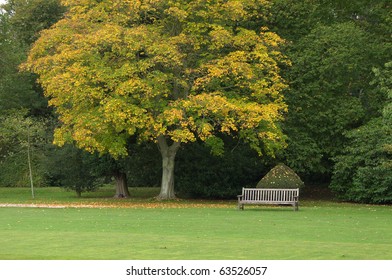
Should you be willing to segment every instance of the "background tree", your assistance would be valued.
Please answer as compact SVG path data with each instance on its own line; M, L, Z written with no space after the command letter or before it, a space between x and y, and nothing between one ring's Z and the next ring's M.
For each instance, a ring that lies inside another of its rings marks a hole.
M29 12L21 7L30 7L39 0L23 1L16 0L7 2L2 8L0 15L0 104L1 156L0 163L1 167L0 186L27 186L30 180L37 186L46 185L46 169L45 162L48 134L45 127L48 122L48 116L47 103L40 90L35 83L35 77L29 73L21 73L18 68L20 63L26 59L29 42L21 39L20 31L32 33L36 31L29 30L27 25L18 29L14 18L20 17L21 11ZM28 160L27 148L30 149L31 158ZM29 164L31 169L32 178L29 178ZM41 9L44 9L45 2L41 1ZM36 24L40 20L45 20L36 18ZM52 23L46 22L47 26Z
M19 71L18 66L26 59L27 51L42 29L50 27L53 24L60 18L65 10L60 4L60 0L34 0L30 1L20 0L8 0L3 6L4 11L0 16L1 32L0 57L0 70L0 109L5 110L15 108L28 108L30 114L41 117L50 113L47 107L47 101L43 96L41 88L36 83L36 76L29 73Z
M10 19L10 23L13 28L18 41L28 47L38 38L40 31L48 28L59 20L63 15L65 11L65 7L61 5L60 0L8 0L4 7L7 13L12 15Z
M61 126L55 133L56 143L60 145L75 140L80 148L120 156L126 154L126 144L130 136L136 135L139 141L157 141L162 157L162 181L160 198L174 198L174 160L181 143L193 142L197 139L207 142L217 154L222 151L222 142L218 133L232 135L248 143L260 153L273 154L284 146L284 138L278 125L285 107L280 93L286 86L279 74L279 65L287 62L279 50L282 40L275 34L264 28L255 30L248 28L264 15L265 1L210 1L194 1L187 3L180 1L148 1L144 3L124 1L63 1L69 8L69 13L52 28L43 32L32 48L25 68L37 73L48 97L60 116Z
M310 182L321 181L329 183L334 163L332 158L340 154L347 141L346 132L357 127L378 116L385 100L370 83L372 79L372 68L381 66L390 59L391 47L390 34L391 30L390 1L346 1L324 0L312 1L272 0L270 23L274 31L291 42L285 50L294 66L283 70L282 75L291 83L286 93L286 102L288 106L288 113L283 128L288 137L288 147L281 159Z
M31 110L36 110L41 107L45 107L46 105L35 91L33 87L34 80L29 73L19 73L18 69L18 65L24 61L26 57L25 48L24 44L17 39L15 32L11 23L11 16L7 13L0 13L0 114L10 109L31 108Z
M5 186L34 186L41 186L45 184L44 175L45 173L43 152L46 141L45 124L41 120L37 120L30 117L26 117L26 112L22 110L17 111L10 111L0 116L0 167L1 171L0 176L0 185Z
M348 133L349 143L346 147L343 154L337 157L331 187L342 199L353 201L369 203L392 203L392 197L392 116L392 62L388 62L382 70L378 69L374 70L376 77L374 82L378 87L380 94L384 94L388 98L381 117L373 119L364 125Z
M361 99L365 100L369 93L369 71L367 62L372 60L375 54L366 34L352 23L343 23L327 27L323 26L316 27L309 35L302 38L295 46L296 56L292 55L293 65L291 72L291 90L287 97L289 108L286 125L286 130L289 136L289 146L287 152L288 164L303 173L310 172L322 174L330 172L332 165L331 158L338 154L345 141L344 132L358 126L366 114Z

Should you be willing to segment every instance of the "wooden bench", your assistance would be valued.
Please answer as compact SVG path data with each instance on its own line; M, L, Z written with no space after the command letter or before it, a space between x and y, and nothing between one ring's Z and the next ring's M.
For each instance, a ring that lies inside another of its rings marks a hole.
M238 209L244 210L244 204L272 204L287 205L291 205L294 207L294 211L298 210L299 189L273 189L251 188L242 188L242 194L238 196Z

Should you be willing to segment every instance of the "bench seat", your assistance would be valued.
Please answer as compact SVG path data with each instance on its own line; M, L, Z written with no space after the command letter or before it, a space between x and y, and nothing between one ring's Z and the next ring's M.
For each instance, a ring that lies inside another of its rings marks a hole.
M238 209L244 210L244 204L270 204L287 205L291 205L294 207L294 211L297 211L299 207L298 203L299 193L299 189L272 189L250 188L242 188L242 194L238 196Z

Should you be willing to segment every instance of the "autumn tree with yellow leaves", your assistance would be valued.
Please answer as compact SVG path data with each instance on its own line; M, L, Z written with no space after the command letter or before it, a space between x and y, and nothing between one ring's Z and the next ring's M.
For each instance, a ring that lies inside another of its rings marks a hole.
M55 131L55 143L62 145L68 142L74 142L80 147L90 151L109 153L115 157L127 156L127 140L136 136L139 142L152 141L157 143L162 156L163 169L160 199L174 198L174 166L176 153L184 142L204 141L217 153L221 152L223 143L219 136L227 134L249 143L260 154L273 154L285 146L284 137L278 125L286 108L282 93L286 86L279 73L280 66L290 64L279 50L284 40L261 25L265 20L268 0L197 0L193 1L163 0L64 0L63 4L69 9L64 18L49 29L42 32L30 51L28 59L23 68L37 74L51 105L56 108L61 124Z

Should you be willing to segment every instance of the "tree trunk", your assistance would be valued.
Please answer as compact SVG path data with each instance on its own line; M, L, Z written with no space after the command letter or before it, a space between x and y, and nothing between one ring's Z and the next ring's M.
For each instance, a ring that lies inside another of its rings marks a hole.
M175 157L178 150L180 146L180 142L174 142L170 147L167 143L166 138L162 135L158 137L158 143L159 149L161 153L162 159L162 176L161 189L160 193L157 198L160 199L175 199L174 182L174 175Z
M117 198L126 198L130 197L129 191L127 185L127 179L126 174L122 172L119 172L114 175L116 183L116 193L114 197Z

